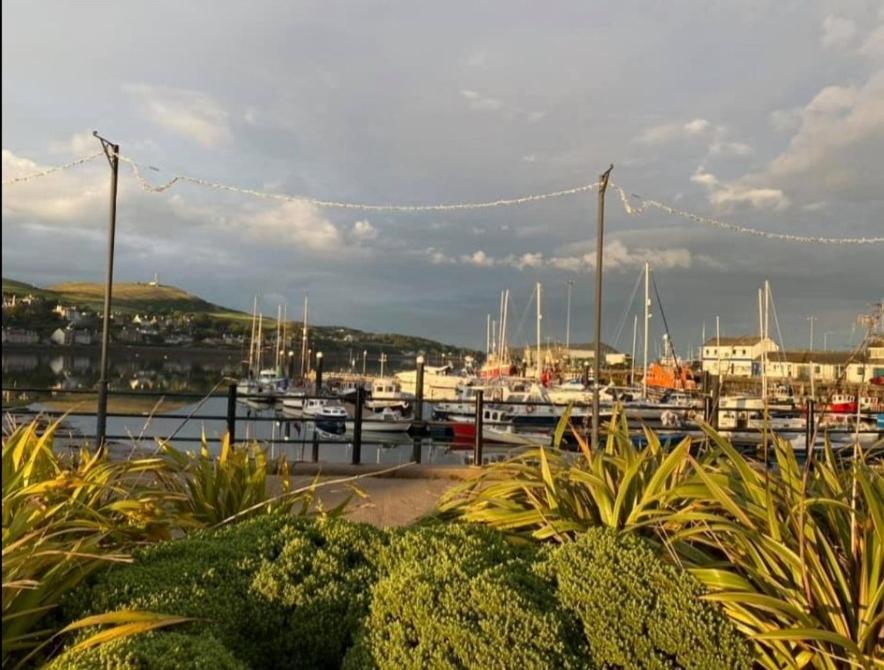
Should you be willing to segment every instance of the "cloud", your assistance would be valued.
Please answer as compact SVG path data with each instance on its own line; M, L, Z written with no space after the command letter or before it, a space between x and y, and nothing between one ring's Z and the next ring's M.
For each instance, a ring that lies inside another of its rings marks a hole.
M782 210L787 208L790 203L783 191L775 188L754 186L744 179L729 183L723 183L717 177L700 166L691 177L692 182L702 185L707 189L709 201L714 205L725 208L738 204L747 204L757 209L767 209Z
M704 135L712 126L706 119L696 118L685 122L667 123L653 126L644 130L634 141L644 144L658 145L680 140L695 138Z
M490 257L482 250L478 250L470 255L462 255L460 258L460 262L464 264L470 264L479 267L492 267L500 263L494 259Z
M884 62L884 24L880 25L869 35L860 49L860 53L866 57L880 62ZM884 13L884 8L881 12ZM884 20L884 15L881 19Z
M235 224L240 233L247 238L257 237L279 243L289 243L314 252L334 252L338 255L344 251L342 237L339 231L329 220L325 218L317 207L305 202L294 201L282 203L271 208L237 217Z
M230 143L233 137L228 114L215 100L206 94L198 91L140 84L127 84L122 87L128 93L142 106L145 116L154 123L173 133L189 139L205 147L212 148Z
M711 155L724 156L747 156L752 154L754 150L751 146L741 142L715 141L709 146L709 152Z
M823 20L822 27L821 44L826 48L841 48L850 45L857 31L855 22L851 19L829 15Z
M511 105L506 104L498 98L484 95L474 90L468 89L460 89L460 95L467 100L467 105L469 109L479 112L494 112L499 113L507 119L523 119L533 123L542 120L546 115L546 111L528 110Z
M576 273L589 271L594 269L596 261L595 249L582 253L579 249L583 248L585 243L578 243L561 248L562 255L547 257L541 252L536 251L497 257L489 256L483 249L458 256L449 256L433 247L424 250L434 265L459 264L483 268L511 268L521 270L533 270L550 269ZM690 251L685 248L629 248L621 240L613 240L605 245L604 262L605 270L618 272L642 266L646 262L652 262L655 268L667 269L674 268L689 268L693 265ZM720 262L709 259L703 263L709 266L720 266Z
M52 187L48 189L45 180L18 183L14 186L15 192L5 192L2 201L3 219L19 220L23 219L40 220L54 224L69 224L79 222L92 213L96 222L105 220L96 214L106 211L108 194L107 179L99 180L87 175L82 166L76 171L62 171L52 175ZM2 149L2 173L5 180L45 171L49 166L39 164L32 160L18 156L8 149ZM126 187L121 183L121 190Z
M368 220L359 220L354 223L351 233L351 237L358 241L367 241L377 239L379 232Z
M464 89L459 92L468 102L468 107L473 110L478 111L498 111L503 107L503 103L499 100L495 98L483 95L473 90Z
M75 134L68 139L63 141L51 141L49 144L49 151L55 154L72 155L78 157L96 152L101 148L99 140L93 136L92 131L85 131L80 133Z
M761 177L770 183L800 192L817 201L821 195L853 200L879 200L882 194L880 172L877 167L884 152L884 67L875 73L862 85L827 86L820 90L800 112L800 124L785 150L772 160Z

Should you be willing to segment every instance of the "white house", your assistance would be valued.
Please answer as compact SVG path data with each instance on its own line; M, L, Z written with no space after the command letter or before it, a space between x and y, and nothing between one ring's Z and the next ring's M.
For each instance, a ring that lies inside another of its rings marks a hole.
M17 328L2 328L2 343L17 344L37 344L40 340L39 336L35 331Z
M738 336L732 337L711 338L705 342L703 347L702 370L716 375L744 377L750 377L759 373L759 367L757 359L765 352L769 354L780 350L773 340L756 336Z
M51 334L50 339L53 343L65 346L69 346L74 344L79 345L88 345L92 343L92 333L86 330L77 330L69 327L64 329L58 328Z

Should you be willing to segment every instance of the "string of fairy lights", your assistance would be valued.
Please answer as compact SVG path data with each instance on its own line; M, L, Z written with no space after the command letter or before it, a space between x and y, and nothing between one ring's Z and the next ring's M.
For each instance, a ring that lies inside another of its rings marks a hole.
M210 189L270 200L306 203L315 207L376 212L408 213L474 210L521 205L570 196L597 190L600 183L594 182L556 191L478 202L467 202L436 204L402 204L386 203L378 204L325 200L305 196L284 194L221 183L185 175L175 175L165 183L154 185L144 175L141 167L135 160L118 153L118 159L129 165L142 190L152 193L162 193L181 183L186 183ZM660 201L629 192L617 184L609 183L609 187L616 192L627 215L638 216L653 208L670 215L715 229L773 240L807 244L834 245L864 245L884 243L884 237L831 237L771 232L728 222L679 209ZM96 152L65 164L1 181L4 187L28 182L83 165L103 155L103 152Z

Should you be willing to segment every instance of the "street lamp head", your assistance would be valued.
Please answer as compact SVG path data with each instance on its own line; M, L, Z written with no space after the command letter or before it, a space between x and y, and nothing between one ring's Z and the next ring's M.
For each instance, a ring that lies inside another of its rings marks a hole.
M424 364L425 360L423 355L419 355L416 360L417 364L420 365Z
M318 359L322 359L323 357L323 353L321 352L317 352L316 357Z

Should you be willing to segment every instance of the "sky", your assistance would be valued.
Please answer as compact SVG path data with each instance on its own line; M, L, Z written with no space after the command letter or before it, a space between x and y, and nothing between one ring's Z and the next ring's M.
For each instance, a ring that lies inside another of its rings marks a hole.
M2 4L2 165L4 181L97 152L93 129L117 143L155 185L181 174L258 191L356 203L430 204L486 201L557 191L594 182L613 163L612 181L629 191L702 216L777 233L845 237L884 236L884 2L789 0L565 2L288 2L134 1L122 3L11 0ZM428 337L454 344L485 347L486 314L497 315L500 292L509 288L511 345L534 340L534 283L542 282L543 338L565 339L567 282L573 281L571 341L589 341L593 329L596 193L587 192L509 207L412 213L346 210L222 191L182 182L160 193L145 192L126 163L120 166L115 277L119 281L161 280L218 303L248 311L256 294L266 315L284 301L293 315L309 292L312 322ZM602 333L604 340L629 353L640 295L631 301L643 263L651 261L670 333L682 355L713 334L718 315L723 336L758 332L757 290L769 278L785 347L807 347L812 315L816 347L845 348L858 340L856 318L884 296L884 245L832 246L772 240L716 229L655 209L627 215L615 190L608 192L606 212ZM104 278L110 169L103 158L39 179L2 188L2 276L42 284ZM658 348L665 326L655 303L651 350Z

